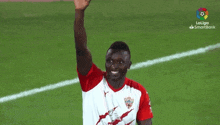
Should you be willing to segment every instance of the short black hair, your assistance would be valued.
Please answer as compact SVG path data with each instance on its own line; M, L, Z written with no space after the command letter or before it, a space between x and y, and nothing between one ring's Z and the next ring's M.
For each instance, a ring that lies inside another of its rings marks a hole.
M128 46L125 42L121 41L115 41L110 47L108 50L111 49L113 49L117 51L122 51L120 50L128 51L131 58L130 50Z

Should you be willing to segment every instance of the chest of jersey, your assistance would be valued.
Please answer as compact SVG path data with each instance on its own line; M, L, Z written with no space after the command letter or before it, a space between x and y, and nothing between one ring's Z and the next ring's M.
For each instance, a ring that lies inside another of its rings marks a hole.
M83 122L90 121L88 124L91 124L92 120L93 124L98 125L135 125L137 112L139 108L139 104L141 95L141 92L138 90L129 86L125 85L121 90L117 91L113 91L109 86L104 78L103 78L101 82L95 87L91 90L85 93L83 91L83 119L87 119L87 120Z

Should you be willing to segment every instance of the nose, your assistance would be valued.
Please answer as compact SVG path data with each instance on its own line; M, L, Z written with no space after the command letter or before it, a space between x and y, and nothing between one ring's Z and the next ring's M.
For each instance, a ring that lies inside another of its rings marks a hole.
M119 64L115 63L113 64L112 65L113 70L114 69L118 69Z

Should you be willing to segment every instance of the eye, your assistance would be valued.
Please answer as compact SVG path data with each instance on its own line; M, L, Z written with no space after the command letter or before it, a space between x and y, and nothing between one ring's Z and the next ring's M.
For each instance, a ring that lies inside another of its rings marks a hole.
M121 64L123 64L123 61L118 62Z
M113 61L110 59L107 60L108 63L112 63Z

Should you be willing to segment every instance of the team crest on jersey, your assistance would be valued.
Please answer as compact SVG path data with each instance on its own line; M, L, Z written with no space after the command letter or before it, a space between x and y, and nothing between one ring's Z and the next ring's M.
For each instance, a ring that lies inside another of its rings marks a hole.
M130 97L126 97L128 98L124 98L125 103L128 109L131 107L134 101L135 100Z

